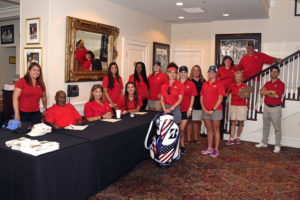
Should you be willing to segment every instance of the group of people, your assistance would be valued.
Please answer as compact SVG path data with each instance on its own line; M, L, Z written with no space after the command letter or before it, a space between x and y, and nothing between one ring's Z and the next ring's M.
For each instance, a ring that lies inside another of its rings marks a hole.
M220 139L220 123L223 118L224 100L228 95L232 94L231 109L231 131L230 138L227 142L227 145L240 144L240 137L247 114L247 104L246 100L249 96L240 96L240 90L248 86L242 80L251 77L262 70L262 64L282 61L259 52L255 52L253 42L248 42L247 47L248 54L243 57L239 65L235 67L231 56L223 57L222 67L210 66L207 73L207 82L204 78L200 66L196 65L192 67L190 75L188 77L188 68L184 66L179 67L174 63L169 63L166 75L161 70L161 66L159 62L154 63L151 74L147 77L145 63L137 62L133 73L129 78L125 86L125 94L123 94L123 81L119 74L119 69L117 63L111 62L108 68L108 75L103 78L102 85L98 84L93 85L90 92L90 96L84 107L84 120L72 104L66 103L66 92L58 91L55 96L55 104L47 110L47 101L46 90L41 69L38 63L31 63L25 76L16 83L13 97L14 119L21 121L30 121L34 124L41 122L43 114L45 121L57 129L65 127L71 124L80 124L84 121L93 121L112 117L118 108L124 114L144 110L163 111L174 115L174 122L179 124L181 135L180 142L181 154L186 152L185 145L190 143L193 135L193 142L199 143L200 121L204 121L207 131L208 146L200 153L205 155L209 154L213 159L220 155L219 149ZM271 121L274 125L276 136L276 144L274 152L279 152L281 131L280 123L281 111L281 100L284 90L284 84L278 79L279 67L271 67L271 81L267 82L259 93L265 96L265 106L263 118L264 122L263 133L263 141L256 147L266 147ZM39 106L40 98L44 107L41 114ZM234 138L237 120L238 124L237 137Z

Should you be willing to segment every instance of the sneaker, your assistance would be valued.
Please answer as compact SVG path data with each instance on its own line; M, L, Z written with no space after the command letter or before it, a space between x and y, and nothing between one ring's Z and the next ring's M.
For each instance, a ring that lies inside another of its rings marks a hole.
M227 140L226 145L234 145L235 144L233 139L228 139L228 142Z
M185 147L181 147L180 150L181 150L181 154L185 154L186 152L186 148Z
M240 138L236 138L235 140L235 144L241 144Z
M275 144L274 151L272 152L277 153L281 152L280 151L280 146L276 146Z
M210 154L214 151L212 148L205 148L202 152L201 150L201 154L205 155Z
M254 146L258 147L256 148L266 147L269 145L262 143L260 143Z
M210 155L211 158L215 158L219 156L220 152L218 150L214 150Z

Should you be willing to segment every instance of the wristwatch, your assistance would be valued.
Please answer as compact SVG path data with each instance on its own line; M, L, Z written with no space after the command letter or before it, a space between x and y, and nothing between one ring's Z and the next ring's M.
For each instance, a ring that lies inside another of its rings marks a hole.
M192 108L189 108L189 111L192 111Z
M215 112L215 110L216 109L212 108L212 111Z

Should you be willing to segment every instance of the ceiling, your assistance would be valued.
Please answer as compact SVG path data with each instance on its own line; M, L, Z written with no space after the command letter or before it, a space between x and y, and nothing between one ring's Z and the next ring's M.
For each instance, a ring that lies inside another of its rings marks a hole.
M154 17L165 21L169 23L183 23L202 22L206 22L222 20L230 20L253 19L257 19L268 18L269 4L270 0L107 0L115 3L120 5L131 9ZM185 8L200 8L206 12L200 13L188 13L182 9ZM176 6L176 2L182 2L184 6ZM227 13L230 15L224 18L223 13ZM179 19L178 16L183 16L185 19Z
M19 5L20 1L21 0L0 0L0 9L2 9L10 7Z
M19 3L20 5L20 0L0 0L0 21L4 21L8 20L17 19L19 18L20 12L19 7L20 9Z

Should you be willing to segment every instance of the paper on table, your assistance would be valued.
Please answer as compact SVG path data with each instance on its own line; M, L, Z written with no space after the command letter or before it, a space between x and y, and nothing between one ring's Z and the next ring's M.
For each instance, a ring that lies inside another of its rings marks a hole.
M74 130L83 130L89 126L87 125L83 126L77 125L70 125L66 127L65 128L65 129Z
M103 119L100 121L111 122L117 122L121 120L122 119Z
M143 115L148 113L146 112L135 112L134 114L139 115Z

